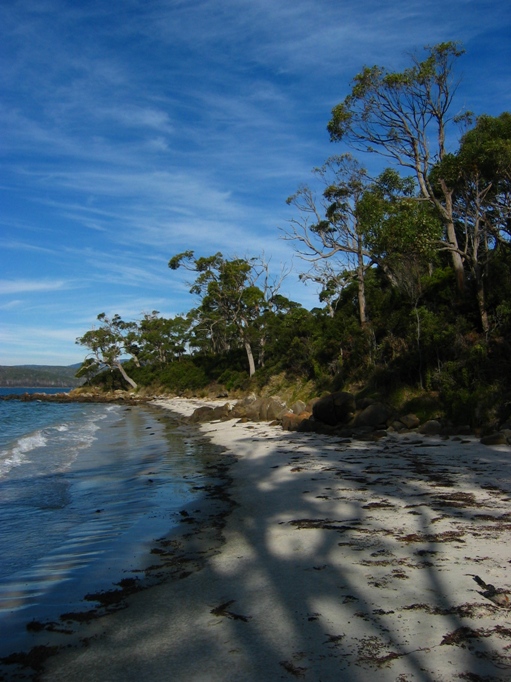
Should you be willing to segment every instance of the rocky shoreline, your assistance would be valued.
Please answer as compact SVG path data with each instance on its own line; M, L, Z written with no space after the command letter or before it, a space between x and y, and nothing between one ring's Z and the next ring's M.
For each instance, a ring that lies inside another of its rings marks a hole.
M154 396L140 396L134 393L128 393L124 391L117 391L110 393L101 393L97 392L85 393L81 393L72 391L68 393L63 392L51 394L43 392L15 394L0 396L0 400L5 401L9 401L16 400L24 402L35 402L39 401L61 403L110 403L127 404L131 405L150 402L154 399Z
M417 433L424 436L459 437L477 435L484 445L511 445L511 423L505 423L496 428L477 433L468 425L455 425L441 418L421 420L414 412L402 414L385 403L369 399L357 400L353 394L346 392L337 392L313 400L306 404L302 401L296 401L290 406L278 396L262 398L252 395L239 400L232 406L228 403L212 406L204 405L196 409L190 417L191 423L203 423L215 420L227 420L235 418L250 421L267 421L275 425L282 425L283 430L334 436L348 439L353 438L364 441L376 441L393 434Z
M290 405L279 396L259 397L253 393L238 400L222 402L218 397L212 401L202 400L200 405L188 419L197 424L218 420L224 421L234 418L256 422L263 421L282 426L283 430L326 435L370 441L376 441L390 434L414 432L424 436L458 437L477 435L484 445L511 445L511 418L500 425L473 430L469 424L457 425L441 417L421 420L418 415L412 412L401 413L384 402L365 398L359 399L350 392L339 391L311 400L307 403L297 399ZM138 394L119 390L108 392L74 390L68 393L47 394L43 392L16 394L0 396L0 400L41 401L61 403L77 402L90 403L112 403L128 405L144 404L170 397L165 395Z

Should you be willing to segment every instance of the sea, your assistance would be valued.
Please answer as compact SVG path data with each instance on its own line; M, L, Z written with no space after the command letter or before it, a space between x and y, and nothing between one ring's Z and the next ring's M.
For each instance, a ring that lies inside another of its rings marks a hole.
M30 646L26 623L55 621L61 614L91 609L91 604L83 599L85 595L111 589L121 580L138 575L155 559L150 550L156 540L171 535L182 521L183 510L199 503L205 478L204 457L196 438L186 437L169 411L146 405L124 406L119 404L63 403L40 401L0 400L0 657ZM29 392L59 392L63 389L0 389L0 395Z

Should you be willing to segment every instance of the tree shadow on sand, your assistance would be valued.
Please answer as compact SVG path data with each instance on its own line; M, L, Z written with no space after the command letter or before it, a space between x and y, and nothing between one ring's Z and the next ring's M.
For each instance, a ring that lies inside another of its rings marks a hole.
M193 569L131 598L130 608L95 624L92 630L81 632L88 646L49 659L42 680L97 680L256 681L296 679L319 682L377 680L438 682L442 680L507 680L511 673L511 611L485 599L473 576L505 587L511 531L511 460L508 449L486 448L478 443L419 438L412 434L369 443L322 436L269 430L267 425L255 425L252 429L232 423L244 433L236 442L237 461L231 465L233 510L225 520L214 514L201 526L191 523L180 556L184 566L191 555L204 557ZM224 544L219 549L211 529L223 534ZM215 424L205 428L214 438Z

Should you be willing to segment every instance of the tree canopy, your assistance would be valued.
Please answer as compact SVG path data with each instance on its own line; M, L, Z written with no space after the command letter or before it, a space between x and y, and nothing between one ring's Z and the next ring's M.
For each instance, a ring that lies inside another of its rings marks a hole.
M292 213L282 238L290 241L304 265L299 279L318 288L318 307L307 310L280 292L291 266L284 265L276 275L264 256L198 255L191 249L172 256L167 264L172 271L182 268L194 275L188 287L197 304L187 312L168 319L155 310L132 322L100 313L97 326L76 340L90 351L80 371L92 381L105 381L105 372L132 387L151 384L177 391L199 388L216 381L230 390L261 387L278 373L312 382L319 392L364 383L389 392L403 385L433 392L440 397L450 418L481 422L483 414L496 418L496 402L511 406L511 156L511 113L474 116L456 107L457 65L464 51L456 42L444 42L409 56L408 66L399 72L380 66L365 67L352 81L350 93L333 109L327 128L331 140L345 147L313 170L310 183L302 183L287 201ZM368 159L379 159L378 170L370 174Z

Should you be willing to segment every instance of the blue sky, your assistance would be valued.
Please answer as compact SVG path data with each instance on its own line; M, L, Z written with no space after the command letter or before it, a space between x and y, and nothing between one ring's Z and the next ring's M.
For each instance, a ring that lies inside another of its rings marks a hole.
M332 107L348 94L350 81L365 65L381 64L395 70L406 67L410 51L446 40L461 40L467 52L458 64L461 81L455 107L495 115L511 108L511 5L477 0L207 0L9 0L0 4L0 227L0 364L69 364L83 360L85 350L75 345L75 338L91 328L99 312L135 319L155 309L168 316L189 310L195 302L188 292L187 274L168 270L169 257L190 248L200 255L254 256L264 252L276 270L292 260L293 250L280 236L292 213L285 201L329 155L346 151L329 142L326 126ZM296 275L305 265L294 259L294 274L287 279L282 292L310 307L318 302L313 288L297 283Z

